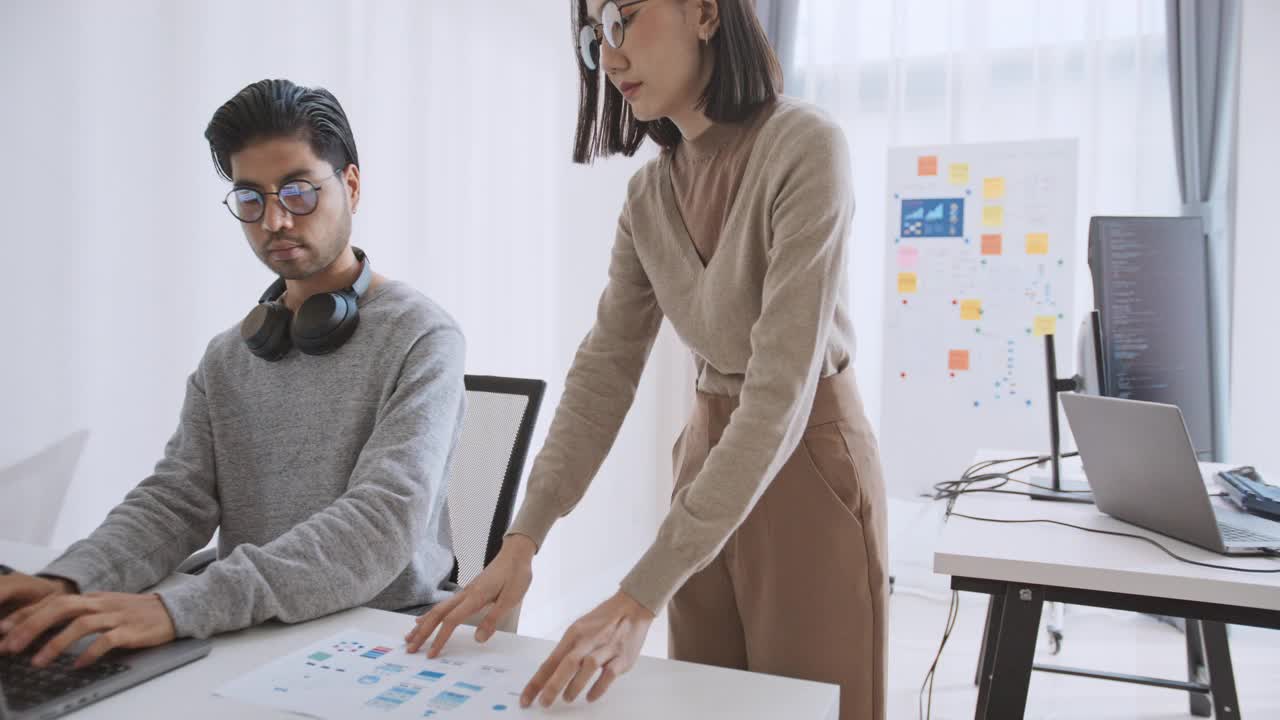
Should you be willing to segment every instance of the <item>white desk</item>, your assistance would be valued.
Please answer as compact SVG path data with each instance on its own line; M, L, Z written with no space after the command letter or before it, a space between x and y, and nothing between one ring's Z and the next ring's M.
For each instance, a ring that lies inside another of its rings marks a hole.
M838 718L838 686L652 658L642 657L632 671L618 680L603 699L590 705L581 700L570 706L558 705L548 712L534 707L519 716L627 719L625 718L723 718L768 717L822 720ZM412 619L404 615L362 607L298 625L271 624L217 637L210 656L74 713L75 720L182 716L183 720L275 718L298 717L287 713L213 696L212 691L226 682L270 660L350 627L400 637L408 630ZM541 661L553 650L555 642L498 632L486 645L496 651L524 656ZM51 550L0 541L0 560L20 571L35 572L56 554ZM473 645L472 633L459 631L450 644Z
M1044 601L1130 610L1202 620L1205 647L1211 675L1208 689L1220 717L1239 718L1224 623L1280 628L1280 574L1250 574L1200 567L1179 562L1149 544L1134 539L1101 535L1049 524L997 524L952 516L947 520L934 556L934 572L952 576L952 588L992 595L980 668L978 717L1021 717L1025 703L1041 609ZM1181 556L1198 561L1245 567L1280 567L1276 559L1229 558L1105 516L1092 505L1038 501L1016 496L981 493L960 496L953 512L994 519L1051 519L1087 527L1150 537ZM1022 453L983 452L976 458L1015 457ZM1166 687L1183 687L1171 680Z

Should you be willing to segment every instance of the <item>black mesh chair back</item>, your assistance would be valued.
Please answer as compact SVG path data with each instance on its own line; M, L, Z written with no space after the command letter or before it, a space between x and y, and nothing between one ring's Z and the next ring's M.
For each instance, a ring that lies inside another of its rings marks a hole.
M466 586L497 555L512 518L513 509L546 383L539 380L466 375L467 406L460 438L452 456L448 478L448 509L455 561L451 581Z

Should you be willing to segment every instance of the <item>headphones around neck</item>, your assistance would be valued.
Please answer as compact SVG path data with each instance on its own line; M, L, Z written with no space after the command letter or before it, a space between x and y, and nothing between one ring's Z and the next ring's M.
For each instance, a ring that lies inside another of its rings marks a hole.
M284 357L293 346L308 355L325 355L337 350L354 334L359 322L358 300L369 289L372 279L371 264L362 249L352 248L361 265L360 274L352 286L335 292L319 293L308 298L294 315L280 299L286 291L285 279L279 277L264 293L240 325L241 336L252 355L274 362Z

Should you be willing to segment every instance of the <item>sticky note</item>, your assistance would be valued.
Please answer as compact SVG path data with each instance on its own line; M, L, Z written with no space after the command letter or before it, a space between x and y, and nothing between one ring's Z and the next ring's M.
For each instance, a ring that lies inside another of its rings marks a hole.
M905 269L912 269L917 266L919 257L919 249L913 246L901 246L898 251L897 255L897 259L899 267Z
M960 301L961 320L977 320L981 319L982 313L982 304L980 300L968 299Z
M970 352L967 350L950 350L948 354L948 369L954 371L967 371L970 367Z
M981 255L1002 255L1002 234L983 234L981 237Z
M1031 233L1026 236L1026 251L1028 255L1046 255L1049 251L1049 237L1047 233Z
M1003 198L1005 193L1005 179L1001 177L984 178L983 189L983 197L988 200L999 199Z
M949 167L949 179L952 184L957 185L966 185L969 181L969 165L966 163L952 163Z
M1056 334L1056 316L1052 315L1040 315L1034 317L1033 328L1033 333L1037 336L1042 336L1052 334Z
M938 159L936 155L918 156L918 176L936 176L938 167Z
M918 283L916 274L911 272L902 272L898 274L898 292L904 294L914 293L917 292Z
M982 222L984 226L997 227L1003 225L1003 221L1004 215L1003 210L1003 206L989 206L983 206Z

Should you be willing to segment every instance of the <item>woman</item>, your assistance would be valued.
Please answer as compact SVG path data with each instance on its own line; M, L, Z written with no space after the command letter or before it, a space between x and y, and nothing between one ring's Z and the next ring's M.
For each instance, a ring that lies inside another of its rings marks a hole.
M579 164L619 152L630 155L648 137L664 150L631 179L596 323L577 353L545 446L533 465L526 499L495 561L466 588L422 617L405 639L414 652L438 629L429 652L437 655L459 623L488 607L476 637L486 641L502 618L521 601L531 581L531 559L555 521L575 507L607 453L629 407L661 321L665 315L693 352L698 372L696 407L674 450L676 489L656 540L621 583L619 592L576 622L527 686L521 704L573 701L594 678L587 700L596 700L633 665L654 616L669 605L672 658L840 684L842 719L884 717L887 572L885 500L876 444L862 409L851 366L854 338L846 304L845 265L853 205L848 151L840 129L812 107L778 96L780 69L748 0L574 0L582 85L574 158Z

